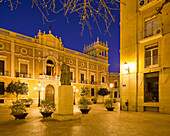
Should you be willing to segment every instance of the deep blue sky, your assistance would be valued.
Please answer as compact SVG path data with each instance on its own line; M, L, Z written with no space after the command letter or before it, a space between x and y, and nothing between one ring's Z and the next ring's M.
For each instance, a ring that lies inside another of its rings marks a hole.
M81 34L81 25L79 25L79 19L77 14L75 13L68 16L69 20L68 24L67 21L66 17L64 17L63 12L49 16L49 20L57 19L56 20L56 21L50 23L46 22L43 24L41 13L38 11L37 7L31 8L31 0L28 0L30 1L26 3L22 2L22 4L18 6L17 10L11 11L9 7L9 3L3 3L5 2L0 3L0 27L9 30L22 34L32 37L33 37L37 34L39 29L48 33L49 27L50 24L52 28L52 33L54 36L61 37L64 47L75 50L80 52L84 52L83 51L84 44L88 45L89 44L95 41L96 41L97 37L103 42L108 41L109 49L109 62L110 66L109 68L109 72L119 72L119 65L120 57L119 53L120 45L120 31L119 22L120 18L119 11L113 11L116 22L111 24L110 29L111 36L108 35L110 34L106 34L104 33L105 29L105 25L102 22L102 20L98 20L101 22L101 27L102 33L100 33L95 24L92 24L93 29L92 30L92 38L90 35L87 27L86 27L82 37Z

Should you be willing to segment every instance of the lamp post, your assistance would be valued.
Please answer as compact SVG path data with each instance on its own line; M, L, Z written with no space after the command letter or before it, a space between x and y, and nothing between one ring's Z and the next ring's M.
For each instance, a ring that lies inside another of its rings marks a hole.
M40 107L40 92L45 90L45 88L43 86L41 89L41 83L39 81L38 86L38 91L36 86L35 85L34 90L38 92L38 107Z
M111 93L111 99L113 95L113 90L112 89L113 85L114 84L110 83Z

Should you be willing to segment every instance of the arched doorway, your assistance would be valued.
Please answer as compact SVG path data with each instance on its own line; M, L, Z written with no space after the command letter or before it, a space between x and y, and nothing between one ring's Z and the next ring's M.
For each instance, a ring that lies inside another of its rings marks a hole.
M115 91L114 94L114 98L117 98L117 91Z
M55 90L53 86L51 85L47 85L45 91L45 100L47 100L47 99L51 101L56 102L54 101L55 95Z

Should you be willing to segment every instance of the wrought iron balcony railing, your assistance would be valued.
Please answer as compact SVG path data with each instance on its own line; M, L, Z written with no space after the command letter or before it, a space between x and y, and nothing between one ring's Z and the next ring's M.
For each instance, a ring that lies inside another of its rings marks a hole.
M92 84L97 85L97 81L91 81L88 83Z
M60 77L56 75L54 76L55 75L50 76L52 75L40 74L39 77L41 79L54 80L60 80Z
M80 80L79 83L87 84L87 81L85 80Z
M7 71L0 71L0 76L9 76L9 72Z
M31 78L31 74L29 73L17 72L16 73L16 77L27 78Z

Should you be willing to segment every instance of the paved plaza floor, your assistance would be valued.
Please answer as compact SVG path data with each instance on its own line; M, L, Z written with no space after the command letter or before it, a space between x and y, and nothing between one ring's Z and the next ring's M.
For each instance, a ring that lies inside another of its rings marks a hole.
M71 121L58 121L51 119L43 119L37 107L32 106L32 107L28 109L29 114L25 120L14 120L13 116L9 114L10 112L7 107L0 106L0 136L170 136L170 115L157 113L147 112L134 112L120 111L119 108L116 108L115 111L108 111L104 108L103 104L97 104L92 106L92 110L86 115L82 115L82 119ZM75 107L75 111L78 111L77 107Z

